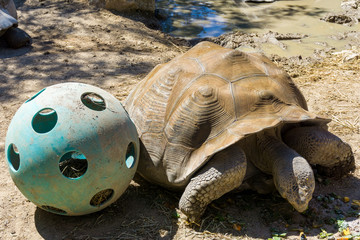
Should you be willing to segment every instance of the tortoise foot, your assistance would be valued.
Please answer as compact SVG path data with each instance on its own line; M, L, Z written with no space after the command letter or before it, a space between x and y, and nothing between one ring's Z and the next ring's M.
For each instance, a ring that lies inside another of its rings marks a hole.
M355 164L355 160L353 155L351 154L347 159L347 161L344 161L335 165L328 167L317 165L316 168L319 174L328 177L339 178L350 173L354 171L356 167Z

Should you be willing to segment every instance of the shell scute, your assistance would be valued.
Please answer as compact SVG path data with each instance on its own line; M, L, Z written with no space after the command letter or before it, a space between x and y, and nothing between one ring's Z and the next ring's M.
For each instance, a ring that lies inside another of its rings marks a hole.
M202 63L205 69L205 72L214 74L230 82L236 81L245 78L253 76L267 76L262 70L251 64L250 60L245 53L241 52L237 50L232 50L234 51L230 51L219 53L216 57L216 61L214 58L215 56L207 56L207 55L199 57L200 62Z

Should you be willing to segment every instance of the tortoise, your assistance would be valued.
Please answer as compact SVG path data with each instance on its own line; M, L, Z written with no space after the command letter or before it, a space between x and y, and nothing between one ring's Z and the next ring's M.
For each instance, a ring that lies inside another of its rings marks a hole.
M201 42L185 53L164 64L156 66L131 92L125 102L125 107L130 117L135 123L140 139L140 158L137 172L145 179L169 189L183 191L178 208L191 220L196 221L201 217L209 203L236 188L256 175L256 169L263 173L272 175L274 184L279 193L299 212L305 211L312 196L315 185L313 166L317 167L319 172L329 176L348 173L354 170L355 164L353 153L349 145L327 130L327 124L330 120L309 112L305 98L289 76L267 58L259 53L248 53L222 47L211 42Z
M13 0L0 0L0 37L4 38L9 46L13 48L19 48L31 44L31 37L24 31L18 28L17 15L16 8Z

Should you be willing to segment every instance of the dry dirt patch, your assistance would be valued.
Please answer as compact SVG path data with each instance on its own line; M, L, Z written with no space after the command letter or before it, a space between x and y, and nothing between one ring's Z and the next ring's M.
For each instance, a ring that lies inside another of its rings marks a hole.
M188 49L186 42L172 38L158 31L147 28L142 15L128 16L88 7L79 1L50 1L28 0L18 1L20 26L33 37L33 47L20 52L0 52L3 57L7 54L20 56L0 59L0 148L1 152L0 171L0 239L192 239L223 239L266 238L271 237L271 231L287 232L290 239L297 238L300 230L305 230L309 239L315 238L321 231L319 226L330 232L337 232L332 219L342 214L348 222L352 232L360 229L359 218L348 215L351 210L360 211L351 208L351 202L343 203L340 197L347 196L351 199L360 199L360 165L360 152L359 113L360 95L358 91L360 83L359 58L343 63L341 55L326 54L319 58L310 60L297 58L289 59L273 57L274 61L288 71L303 92L312 112L334 119L330 124L330 130L336 133L353 147L358 168L355 174L337 181L324 179L320 179L310 206L312 210L306 215L298 214L278 195L263 196L252 193L231 193L214 202L209 208L200 223L191 225L179 218L176 211L179 195L150 184L136 177L129 188L117 202L101 212L81 217L67 217L55 215L36 208L33 204L26 200L13 184L7 169L4 153L4 143L6 131L12 117L22 103L46 86L64 82L82 82L101 87L123 101L134 85L138 82L156 65L167 61ZM330 201L333 197L332 202L326 203L324 196Z

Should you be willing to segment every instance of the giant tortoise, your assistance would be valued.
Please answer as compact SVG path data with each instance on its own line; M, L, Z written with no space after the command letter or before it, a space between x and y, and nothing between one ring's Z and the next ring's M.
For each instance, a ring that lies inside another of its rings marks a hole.
M315 181L312 166L317 167L319 172L328 175L349 173L355 169L355 160L350 146L327 130L328 120L308 111L305 99L290 77L267 58L258 53L245 53L238 50L227 49L210 42L201 42L187 52L169 62L156 67L135 87L126 100L125 107L136 126L141 141L138 173L149 181L170 189L183 190L179 205L180 210L191 219L196 220L202 215L207 205L224 194L240 186L244 180L250 178L253 172L250 167L254 166L262 172L273 176L274 185L280 194L299 212L305 211L314 191Z
M13 48L19 48L29 44L31 44L31 37L25 32L17 27L18 25L16 8L13 0L0 0L0 37L4 38L9 46Z

